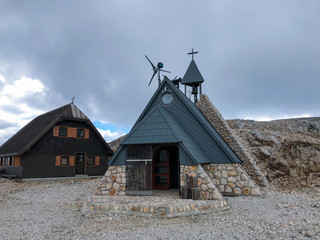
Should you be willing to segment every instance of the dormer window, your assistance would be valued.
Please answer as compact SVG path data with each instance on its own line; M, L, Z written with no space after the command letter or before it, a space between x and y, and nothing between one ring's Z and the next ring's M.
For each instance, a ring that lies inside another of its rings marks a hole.
M67 127L59 127L59 136L62 137L67 137L68 129Z

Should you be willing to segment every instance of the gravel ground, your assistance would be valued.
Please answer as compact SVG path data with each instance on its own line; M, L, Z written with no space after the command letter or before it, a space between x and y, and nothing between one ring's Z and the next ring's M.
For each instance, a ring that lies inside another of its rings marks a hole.
M129 216L94 216L87 218L80 215L80 208L82 203L88 195L92 193L98 184L99 179L85 180L36 183L19 183L0 179L0 239L320 239L320 191L319 187L310 188L304 191L287 193L274 190L270 191L265 198L251 197L239 197L227 198L231 209L224 212L210 214L191 217L183 217L168 219L145 218Z

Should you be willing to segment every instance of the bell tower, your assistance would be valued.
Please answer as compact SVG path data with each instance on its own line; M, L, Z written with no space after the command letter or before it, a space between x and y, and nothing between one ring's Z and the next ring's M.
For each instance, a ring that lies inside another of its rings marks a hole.
M190 93L194 95L194 102L197 103L198 99L198 87L200 90L200 94L202 94L202 84L204 81L204 80L194 60L194 54L197 54L198 52L199 51L194 52L192 48L192 52L191 52L187 54L192 55L192 59L190 64L181 82L181 84L185 85L185 95L186 93L187 86L192 87L192 92Z

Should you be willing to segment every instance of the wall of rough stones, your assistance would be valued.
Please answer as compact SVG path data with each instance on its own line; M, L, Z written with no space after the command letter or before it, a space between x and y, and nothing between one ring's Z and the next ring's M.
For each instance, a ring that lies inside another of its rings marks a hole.
M214 106L206 94L200 94L200 101L196 105L197 107L207 119L210 123L217 131L219 134L243 162L243 167L247 172L251 179L255 181L257 185L264 187L270 186L269 185L268 181L258 167L251 155L247 153L245 149L242 145L239 140L232 131L228 124L219 112Z
M180 185L181 187L186 185L185 177L192 176L196 181L196 186L200 191L200 199L205 200L222 200L223 198L222 193L240 195L261 195L262 193L260 189L249 177L240 164L205 164L203 165L192 166L184 165L180 165ZM102 179L100 184L95 193L95 195L125 195L126 175L126 166L110 166Z
M212 180L203 169L200 165L194 166L184 165L180 165L180 187L187 185L186 184L186 179L184 178L191 176L196 180L197 187L199 188L200 192L200 199L205 200L221 200L224 198L223 197L214 184Z
M95 195L125 195L126 175L126 167L124 166L109 166L109 167L102 179L102 181L99 186L95 193Z
M258 196L263 194L260 189L251 179L240 164L206 164L202 166L207 174L213 181L214 185L218 188L220 192L224 194L239 195L254 195Z

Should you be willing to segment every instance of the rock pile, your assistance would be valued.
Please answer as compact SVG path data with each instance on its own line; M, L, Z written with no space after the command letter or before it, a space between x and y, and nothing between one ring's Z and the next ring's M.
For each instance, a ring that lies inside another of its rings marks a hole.
M296 188L307 187L313 185L320 185L320 118L301 118L297 119L289 119L261 122L250 120L228 120L227 122L240 139L249 152L253 154L254 158L262 171L267 174L270 180L279 187L292 188Z

